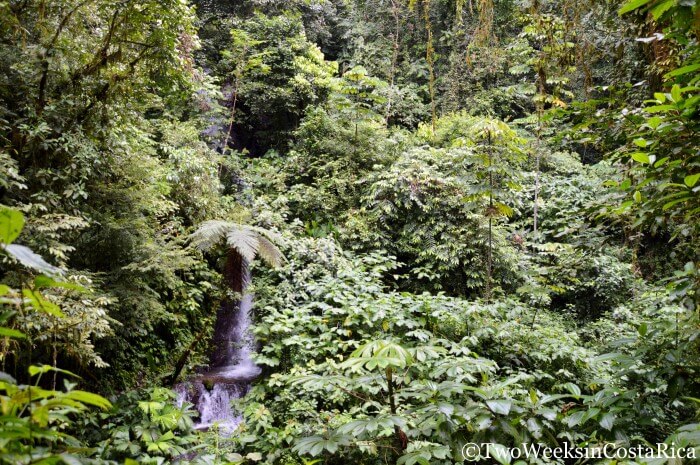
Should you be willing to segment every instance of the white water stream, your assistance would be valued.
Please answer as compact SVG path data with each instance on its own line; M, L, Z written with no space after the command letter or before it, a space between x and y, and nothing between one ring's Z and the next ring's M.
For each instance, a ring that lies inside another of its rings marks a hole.
M209 370L191 380L179 384L174 388L178 395L178 405L188 402L193 403L200 415L199 421L195 426L199 429L208 429L217 428L221 435L231 435L241 422L241 415L233 410L231 402L244 396L248 390L252 381L261 373L261 369L252 361L251 356L255 349L255 341L250 329L253 304L253 295L245 292L251 278L248 267L244 266L242 277L243 295L238 305L224 307L217 317L217 333L215 337L219 343L215 350L214 361Z

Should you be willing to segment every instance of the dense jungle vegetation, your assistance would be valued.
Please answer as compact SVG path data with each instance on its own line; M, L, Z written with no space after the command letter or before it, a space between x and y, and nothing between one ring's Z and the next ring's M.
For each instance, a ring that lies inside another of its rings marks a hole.
M687 0L0 0L0 464L389 464L462 464L465 443L626 446L663 443L700 450L700 47L700 1ZM233 254L251 262L257 363L263 370L248 394L232 405L245 419L231 437L192 428L197 412L189 405L177 406L172 386L208 364L216 316L222 302L239 298L225 276ZM558 460L562 463L692 463L690 459L633 459ZM548 460L501 457L483 463L544 463Z

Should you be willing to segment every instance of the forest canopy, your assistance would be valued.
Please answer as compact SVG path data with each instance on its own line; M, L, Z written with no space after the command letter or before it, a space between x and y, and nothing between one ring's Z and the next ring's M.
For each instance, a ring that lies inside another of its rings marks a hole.
M700 453L700 1L685 0L0 0L0 464L90 464L449 465L468 461L508 464L691 464ZM528 447L621 451L624 455L589 458L525 454Z

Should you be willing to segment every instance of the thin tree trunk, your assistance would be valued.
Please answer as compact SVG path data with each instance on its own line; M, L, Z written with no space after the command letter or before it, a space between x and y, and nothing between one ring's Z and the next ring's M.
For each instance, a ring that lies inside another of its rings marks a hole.
M385 373L387 382L390 411L392 415L396 415L397 411L394 393L393 377L393 373L392 369L388 367ZM408 440L406 435L396 424L394 427L395 435L395 439L397 450L402 451L406 449Z
M355 142L355 147L357 147L358 139L358 135L359 115L359 103L357 103L354 114L355 126L354 136Z
M487 286L486 296L489 303L491 301L492 287L492 266L493 268L492 259L492 229L493 207L493 189L492 148L491 146L492 142L491 133L489 130L488 135L488 158L489 180L489 209L488 213L489 219L488 244L488 263Z
M392 12L395 22L395 28L393 38L393 48L390 72L390 81L389 94L387 99L387 103L385 111L385 125L388 126L392 102L392 95L395 79L396 67L398 59L399 45L399 35L400 27L399 8L395 0L392 0Z
M539 140L540 136L538 131L536 148L535 161L535 190L534 194L533 217L533 231L536 239L538 235L538 205L540 185L540 160L541 156L540 151L540 145Z
M546 83L547 79L545 65L544 65L546 57L543 52L540 52L537 68L537 83L539 98L537 105L536 151L535 158L535 186L533 212L533 235L536 240L538 236L538 215L539 211L538 207L540 186L540 176L541 144L542 119L544 108L544 101L546 93ZM531 14L536 15L539 8L539 3L535 2L532 6Z
M239 82L238 78L236 78L233 91L232 99L232 109L231 113L229 126L227 131L223 146L222 147L222 154L226 150L230 137L233 127L234 121L237 102L237 97Z
M206 328L200 332L190 344L180 357L177 362L174 369L172 374L167 378L167 384L171 385L175 383L180 375L186 364L188 359L194 351L199 343L202 339L206 333Z
M536 133L536 143L535 166L535 186L533 212L533 232L536 239L538 235L538 205L540 186L540 171L541 149L541 135L542 125L543 101L545 94L542 72L538 72L540 84L539 88L540 94L540 102L538 102L538 119Z
M425 26L427 34L426 56L429 72L429 91L431 102L431 111L432 133L435 134L436 124L436 113L435 90L434 56L433 39L432 27L430 19L430 0L423 0Z
M58 353L57 348L57 335L56 320L55 315L52 319L52 328L53 335L52 360L53 367L52 380L52 390L56 390L57 378L57 357Z
M396 414L396 408L394 396L393 383L393 373L391 368L386 368L386 376L388 389L388 393L390 409L391 414L394 415Z
M490 304L491 299L492 289L492 218L493 217L489 216L489 222L488 245L488 263L487 286L487 290L486 294L487 300Z

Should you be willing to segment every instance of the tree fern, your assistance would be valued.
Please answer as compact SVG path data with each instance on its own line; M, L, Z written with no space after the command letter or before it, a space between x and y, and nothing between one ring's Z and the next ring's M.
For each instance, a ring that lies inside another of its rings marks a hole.
M281 240L279 235L266 229L253 226L218 220L212 220L202 223L190 237L194 246L203 251L210 250L219 244L225 242L227 246L240 254L247 262L251 262L258 256L271 266L276 267L280 266L283 260L283 255L275 244Z

